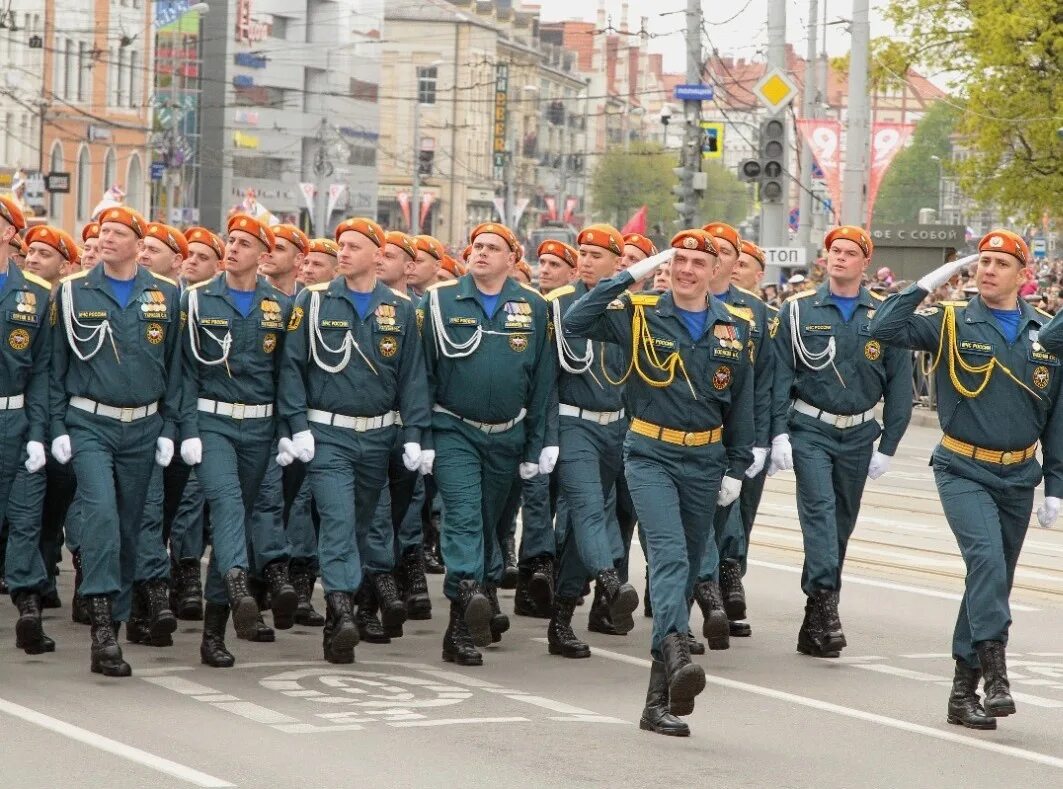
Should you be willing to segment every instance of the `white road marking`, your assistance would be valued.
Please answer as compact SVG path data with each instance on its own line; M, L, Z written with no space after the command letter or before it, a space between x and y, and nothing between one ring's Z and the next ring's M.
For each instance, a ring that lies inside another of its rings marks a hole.
M166 676L167 677L145 678L145 681L158 686L163 687L183 695L193 695L216 694L221 692L212 688L178 677Z
M283 723L297 723L298 719L244 700L235 702L219 703L211 706L230 712L258 723L273 725Z
M194 785L202 787L231 787L236 786L229 782L129 745L125 744L6 700L0 698L0 712L10 715L76 741Z
M942 682L949 683L949 680L940 676L918 671L906 669L894 666L879 664L871 665L858 665L857 667L867 670L922 682Z
M426 727L453 725L495 723L531 722L525 717L496 717L494 718L484 718L438 719L415 721L388 722L384 725L397 728Z
M707 683L863 721L894 729L1002 755L1063 770L1063 758L1056 757L1025 749L971 737L849 707L798 695L776 689L706 674ZM594 647L594 653L605 658L646 668L651 666L652 661Z

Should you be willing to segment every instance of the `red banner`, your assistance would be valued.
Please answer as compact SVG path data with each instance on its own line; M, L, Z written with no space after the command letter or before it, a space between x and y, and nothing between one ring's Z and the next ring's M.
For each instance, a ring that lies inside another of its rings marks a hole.
M547 208L545 219L548 221L553 221L557 219L557 207L556 198L549 196L543 197Z
M806 144L810 146L817 165L822 172L824 181L831 199L834 215L840 215L841 210L840 124L837 120L821 119L802 119L797 121L798 127L804 138Z
M887 170L895 157L904 147L914 130L914 125L888 122L876 122L872 128L867 207L867 227L871 227L871 219L873 215L873 208L880 185Z
M423 231L428 213L435 200L435 196L429 193L424 193L421 198L421 201L419 217L419 225Z
M405 192L400 192L395 195L404 219L406 228L409 229L411 225L410 196Z
M563 220L565 222L570 222L572 219L579 202L577 197L570 197L566 198L564 215Z

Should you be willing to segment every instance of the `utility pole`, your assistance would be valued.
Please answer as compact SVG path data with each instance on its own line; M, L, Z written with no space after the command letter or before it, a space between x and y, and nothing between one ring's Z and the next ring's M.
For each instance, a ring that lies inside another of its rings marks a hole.
M674 170L680 182L672 191L680 200L673 205L679 215L678 221L681 229L694 227L697 204L693 175L701 170L701 99L686 99L684 103L684 136L679 167ZM700 0L687 0L686 11L686 31L685 35L687 55L686 70L686 79L688 85L701 85L703 65L701 44L702 16Z
M411 235L419 235L421 231L420 226L420 106L419 94L415 98L413 110L413 165L411 195Z
M516 232L513 220L515 212L515 181L517 176L516 157L517 153L516 148L515 132L512 114L507 104L507 127L506 131L508 152L506 157L505 186L505 198L503 224Z
M777 202L761 199L760 243L765 247L782 247L788 245L787 219L787 210L789 190L784 188L782 199ZM767 66L769 70L777 68L785 70L787 66L785 42L786 26L786 0L769 0L767 4L767 31L768 35ZM783 121L780 141L782 145L784 163L789 157L789 122ZM776 117L783 118L782 111L778 111Z
M846 137L846 157L843 189L842 223L861 226L866 222L865 207L868 149L870 141L869 124L868 80L870 29L868 0L853 0L849 78L848 113Z
M811 248L812 211L812 180L813 158L811 147L802 136L800 163L799 221L797 236L797 244L807 250L808 259L813 260L816 254ZM809 0L809 6L804 84L802 91L802 120L811 119L817 115L816 102L817 96L816 59L818 0Z

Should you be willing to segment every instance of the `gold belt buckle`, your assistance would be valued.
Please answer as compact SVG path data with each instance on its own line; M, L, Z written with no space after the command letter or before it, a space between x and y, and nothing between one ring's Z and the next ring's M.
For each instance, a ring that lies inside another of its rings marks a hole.
M364 432L368 429L367 425L368 419L365 417L356 417L354 420L353 429L357 432Z
M841 429L849 428L853 425L854 415L845 415L843 416L835 416L835 427Z
M694 446L697 439L697 434L690 432L685 432L683 438L683 445L689 447Z
M1005 465L1009 465L1015 462L1014 453L1009 451L1002 453L1000 460L1001 464Z
M245 412L246 406L242 403L234 403L232 407L232 412L231 417L236 420L243 420L245 417Z

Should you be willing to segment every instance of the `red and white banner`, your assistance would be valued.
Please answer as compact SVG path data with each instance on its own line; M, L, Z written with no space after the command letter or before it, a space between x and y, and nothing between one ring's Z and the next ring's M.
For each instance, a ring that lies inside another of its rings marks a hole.
M566 200L563 221L567 223L571 221L579 202L577 197L567 197Z
M886 172L895 157L904 147L914 130L914 125L888 122L877 122L873 124L872 131L867 204L867 227L871 227L871 220L877 193Z
M425 223L430 209L436 198L430 193L424 193L421 197L421 202L419 214L419 226L422 230L424 232Z
M314 207L317 190L314 184L310 183L300 183L299 186L306 205L311 226L316 228L315 216L315 207Z
M347 188L347 184L330 184L329 186L326 213L324 220L325 227L323 235L327 234L329 229L327 225L329 224L331 217L335 210L340 200Z
M548 221L553 221L557 219L557 202L555 197L549 196L544 197L544 201L547 207L547 210L545 218Z
M406 228L409 229L411 225L410 195L403 191L397 193L396 198L403 216Z
M493 200L493 204L500 218L499 221L506 226L507 220L505 212L505 200L501 197L495 197Z
M840 124L837 120L821 119L801 119L796 122L806 142L810 146L816 162L822 173L832 204L835 215L841 215L841 201Z

